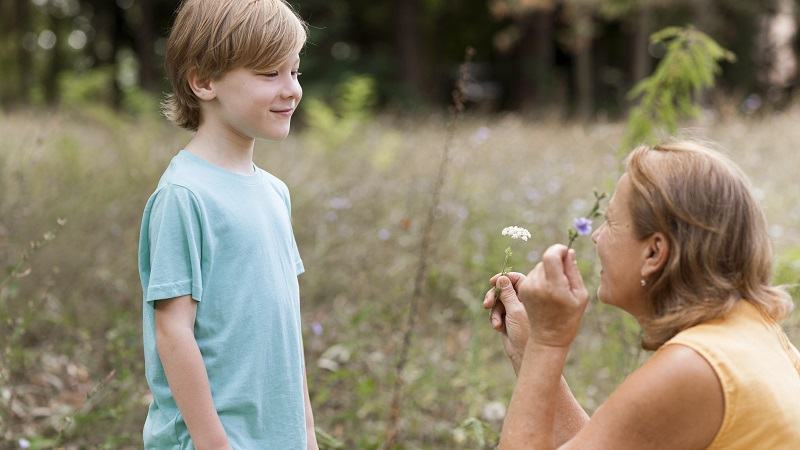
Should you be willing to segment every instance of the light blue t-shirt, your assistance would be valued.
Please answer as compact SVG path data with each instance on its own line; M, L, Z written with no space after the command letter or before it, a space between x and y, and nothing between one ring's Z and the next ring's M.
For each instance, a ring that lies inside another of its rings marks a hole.
M154 302L188 294L198 302L194 332L209 378L213 401L232 447L237 450L273 449L280 450L306 449L303 355L297 278L304 270L292 232L288 189L282 181L254 165L254 175L248 176L228 171L182 149L172 160L144 208L139 247L139 269L144 294L143 329L146 378L153 396L143 430L144 448L149 449L194 449L189 433L169 388L155 343Z

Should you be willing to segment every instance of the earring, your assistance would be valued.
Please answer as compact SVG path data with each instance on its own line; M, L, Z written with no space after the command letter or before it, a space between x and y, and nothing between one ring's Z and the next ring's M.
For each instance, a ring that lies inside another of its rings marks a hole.
M646 280L642 278L640 282L641 286L644 287L648 284L647 283Z

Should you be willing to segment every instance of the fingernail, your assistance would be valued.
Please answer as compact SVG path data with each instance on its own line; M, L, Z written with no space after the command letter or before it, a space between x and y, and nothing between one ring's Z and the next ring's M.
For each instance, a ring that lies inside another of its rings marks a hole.
M510 281L505 277L503 277L498 280L498 286L502 288L506 287Z

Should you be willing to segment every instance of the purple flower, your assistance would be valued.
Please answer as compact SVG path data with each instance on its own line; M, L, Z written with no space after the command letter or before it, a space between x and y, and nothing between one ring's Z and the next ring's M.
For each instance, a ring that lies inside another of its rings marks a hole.
M579 235L584 236L591 234L592 230L592 221L585 217L581 217L574 220L574 226Z
M311 329L313 334L317 336L321 335L323 331L323 328L321 323L317 321L313 321L311 325Z

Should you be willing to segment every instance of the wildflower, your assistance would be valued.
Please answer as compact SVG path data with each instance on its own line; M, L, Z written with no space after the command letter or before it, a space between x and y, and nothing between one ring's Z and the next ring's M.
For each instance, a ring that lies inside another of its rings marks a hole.
M585 217L581 217L574 220L574 227L577 232L580 236L586 236L592 233L592 220Z
M527 229L516 226L510 226L503 229L501 233L504 236L508 236L513 240L520 239L526 242L531 237L531 233ZM505 257L501 274L506 275L511 269L508 265L508 259L512 254L511 245L505 248ZM499 289L496 287L495 293L499 298Z
M317 321L313 321L311 325L311 329L313 334L317 336L320 336L323 332L323 328L321 323Z
M531 236L530 232L526 229L521 227L515 226L510 226L502 229L502 236L509 236L513 239L521 239L526 242Z
M20 438L18 441L18 444L20 448L24 449L28 449L30 446L30 441L24 438Z
M479 145L486 141L490 136L490 129L486 127L479 127L474 133L472 137L472 141L475 145Z
M504 404L497 401L493 401L488 403L482 408L482 412L481 414L483 419L489 422L498 422L502 421L506 414L506 408Z
M568 229L568 248L571 248L575 240L580 236L586 236L592 233L592 219L602 216L602 212L600 210L600 202L606 197L607 193L599 193L595 189L594 193L595 201L593 206L589 213L586 216L575 219L572 227Z

